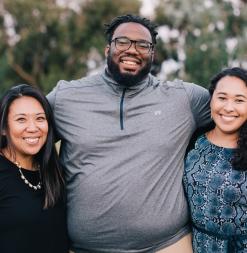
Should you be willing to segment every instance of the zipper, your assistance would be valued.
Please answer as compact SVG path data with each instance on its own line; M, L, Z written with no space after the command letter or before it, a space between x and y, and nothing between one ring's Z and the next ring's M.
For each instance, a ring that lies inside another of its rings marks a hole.
M123 90L120 103L120 129L123 130L124 130L124 113L123 106L124 100L126 89L123 89Z

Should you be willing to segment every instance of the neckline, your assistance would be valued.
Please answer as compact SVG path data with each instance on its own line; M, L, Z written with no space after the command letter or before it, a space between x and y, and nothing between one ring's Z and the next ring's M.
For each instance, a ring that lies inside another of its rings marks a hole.
M230 148L217 145L213 143L207 138L206 133L202 135L202 137L208 144L217 149L225 150L229 151L233 151L237 149L235 148Z
M129 97L134 96L142 91L151 85L152 85L151 75L149 74L141 81L135 85L128 87L126 87L122 86L113 79L110 72L109 72L107 67L106 67L102 74L102 78L104 79L106 84L110 87L111 93L112 93L118 96L122 94L123 90L126 90L126 96Z
M0 153L0 157L8 163L13 167L15 168L18 173L19 168L18 167L15 163L11 161L1 154ZM33 174L33 175L38 173L39 175L39 170L30 170L25 168L21 168L25 173L26 175L26 173Z

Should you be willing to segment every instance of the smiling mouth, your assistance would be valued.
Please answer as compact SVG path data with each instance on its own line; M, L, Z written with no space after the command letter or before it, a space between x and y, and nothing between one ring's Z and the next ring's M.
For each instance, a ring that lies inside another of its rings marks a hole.
M227 121L231 121L236 119L238 117L236 116L222 115L220 115L223 120Z
M26 138L22 138L24 139L26 143L31 144L37 144L39 141L39 137L32 138L28 137Z
M124 64L124 65L131 66L137 66L141 64L141 61L139 59L132 57L128 57L124 56L126 57L121 57L120 60L120 62Z
M123 64L131 66L137 66L138 65L137 62L130 61L126 61L124 60L120 62L124 63Z
M120 63L122 64L123 71L134 73L135 72L139 69L141 63L140 62L136 60L126 59L120 59Z

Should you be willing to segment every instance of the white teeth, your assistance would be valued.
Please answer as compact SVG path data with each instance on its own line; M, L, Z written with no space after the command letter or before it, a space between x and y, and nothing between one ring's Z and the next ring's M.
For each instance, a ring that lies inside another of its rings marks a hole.
M128 61L123 61L123 63L128 65L132 65L133 66L138 64L136 62Z
M229 116L223 115L221 116L224 120L229 121L233 120L237 117L233 116Z
M24 138L25 141L29 144L34 144L38 143L39 139L40 138Z

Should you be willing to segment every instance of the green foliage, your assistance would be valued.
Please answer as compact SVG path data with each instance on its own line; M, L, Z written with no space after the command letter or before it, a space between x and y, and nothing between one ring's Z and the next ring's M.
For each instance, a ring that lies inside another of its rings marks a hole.
M183 67L180 71L174 73L183 79L207 86L211 77L225 67L238 65L246 67L247 63L247 46L246 42L247 34L247 5L245 1L239 1L240 6L233 6L230 1L178 0L160 0L156 12L156 22L160 25L167 25L171 29L176 29L179 33L178 39L172 39L163 46L168 50L162 59L172 58L182 62ZM236 47L230 51L227 47L227 40L236 41ZM186 59L179 59L178 50L182 48L186 56ZM176 55L174 57L174 51Z
M141 0L114 1L110 0L84 0L78 10L74 10L67 7L62 7L56 4L57 0L9 0L4 2L4 9L0 13L0 93L16 83L27 83L38 86L46 93L50 91L60 79L69 80L79 78L85 75L93 68L101 67L104 62L104 50L106 43L104 32L104 24L109 22L114 16L130 13L138 14L141 6ZM174 36L164 41L161 35L157 43L153 73L158 73L162 62L171 58L179 63L180 68L170 73L167 78L177 77L206 86L212 76L222 68L236 64L247 66L247 6L246 1L242 1L239 8L232 5L230 1L195 0L160 0L155 11L154 21L160 26L166 26L178 32L179 36ZM13 27L6 29L4 19L8 13L14 20ZM16 32L16 43L10 43L9 29ZM226 42L230 39L237 45L229 50ZM94 64L88 65L89 60ZM185 57L180 57L182 52Z
M104 31L104 24L110 21L114 16L130 12L134 12L138 13L140 6L140 1L127 0L122 2L106 0L98 0L84 1L82 7L77 11L56 5L56 1L42 0L7 0L4 6L6 12L10 13L15 21L14 29L19 39L15 45L10 44L6 28L3 22L3 16L1 16L0 23L0 59L1 69L0 74L1 92L13 85L19 83L27 83L38 86L45 92L50 91L59 79L72 79L79 78L88 72L87 62L91 56L92 50L98 52L98 58L96 63L96 67L103 63L105 42Z

